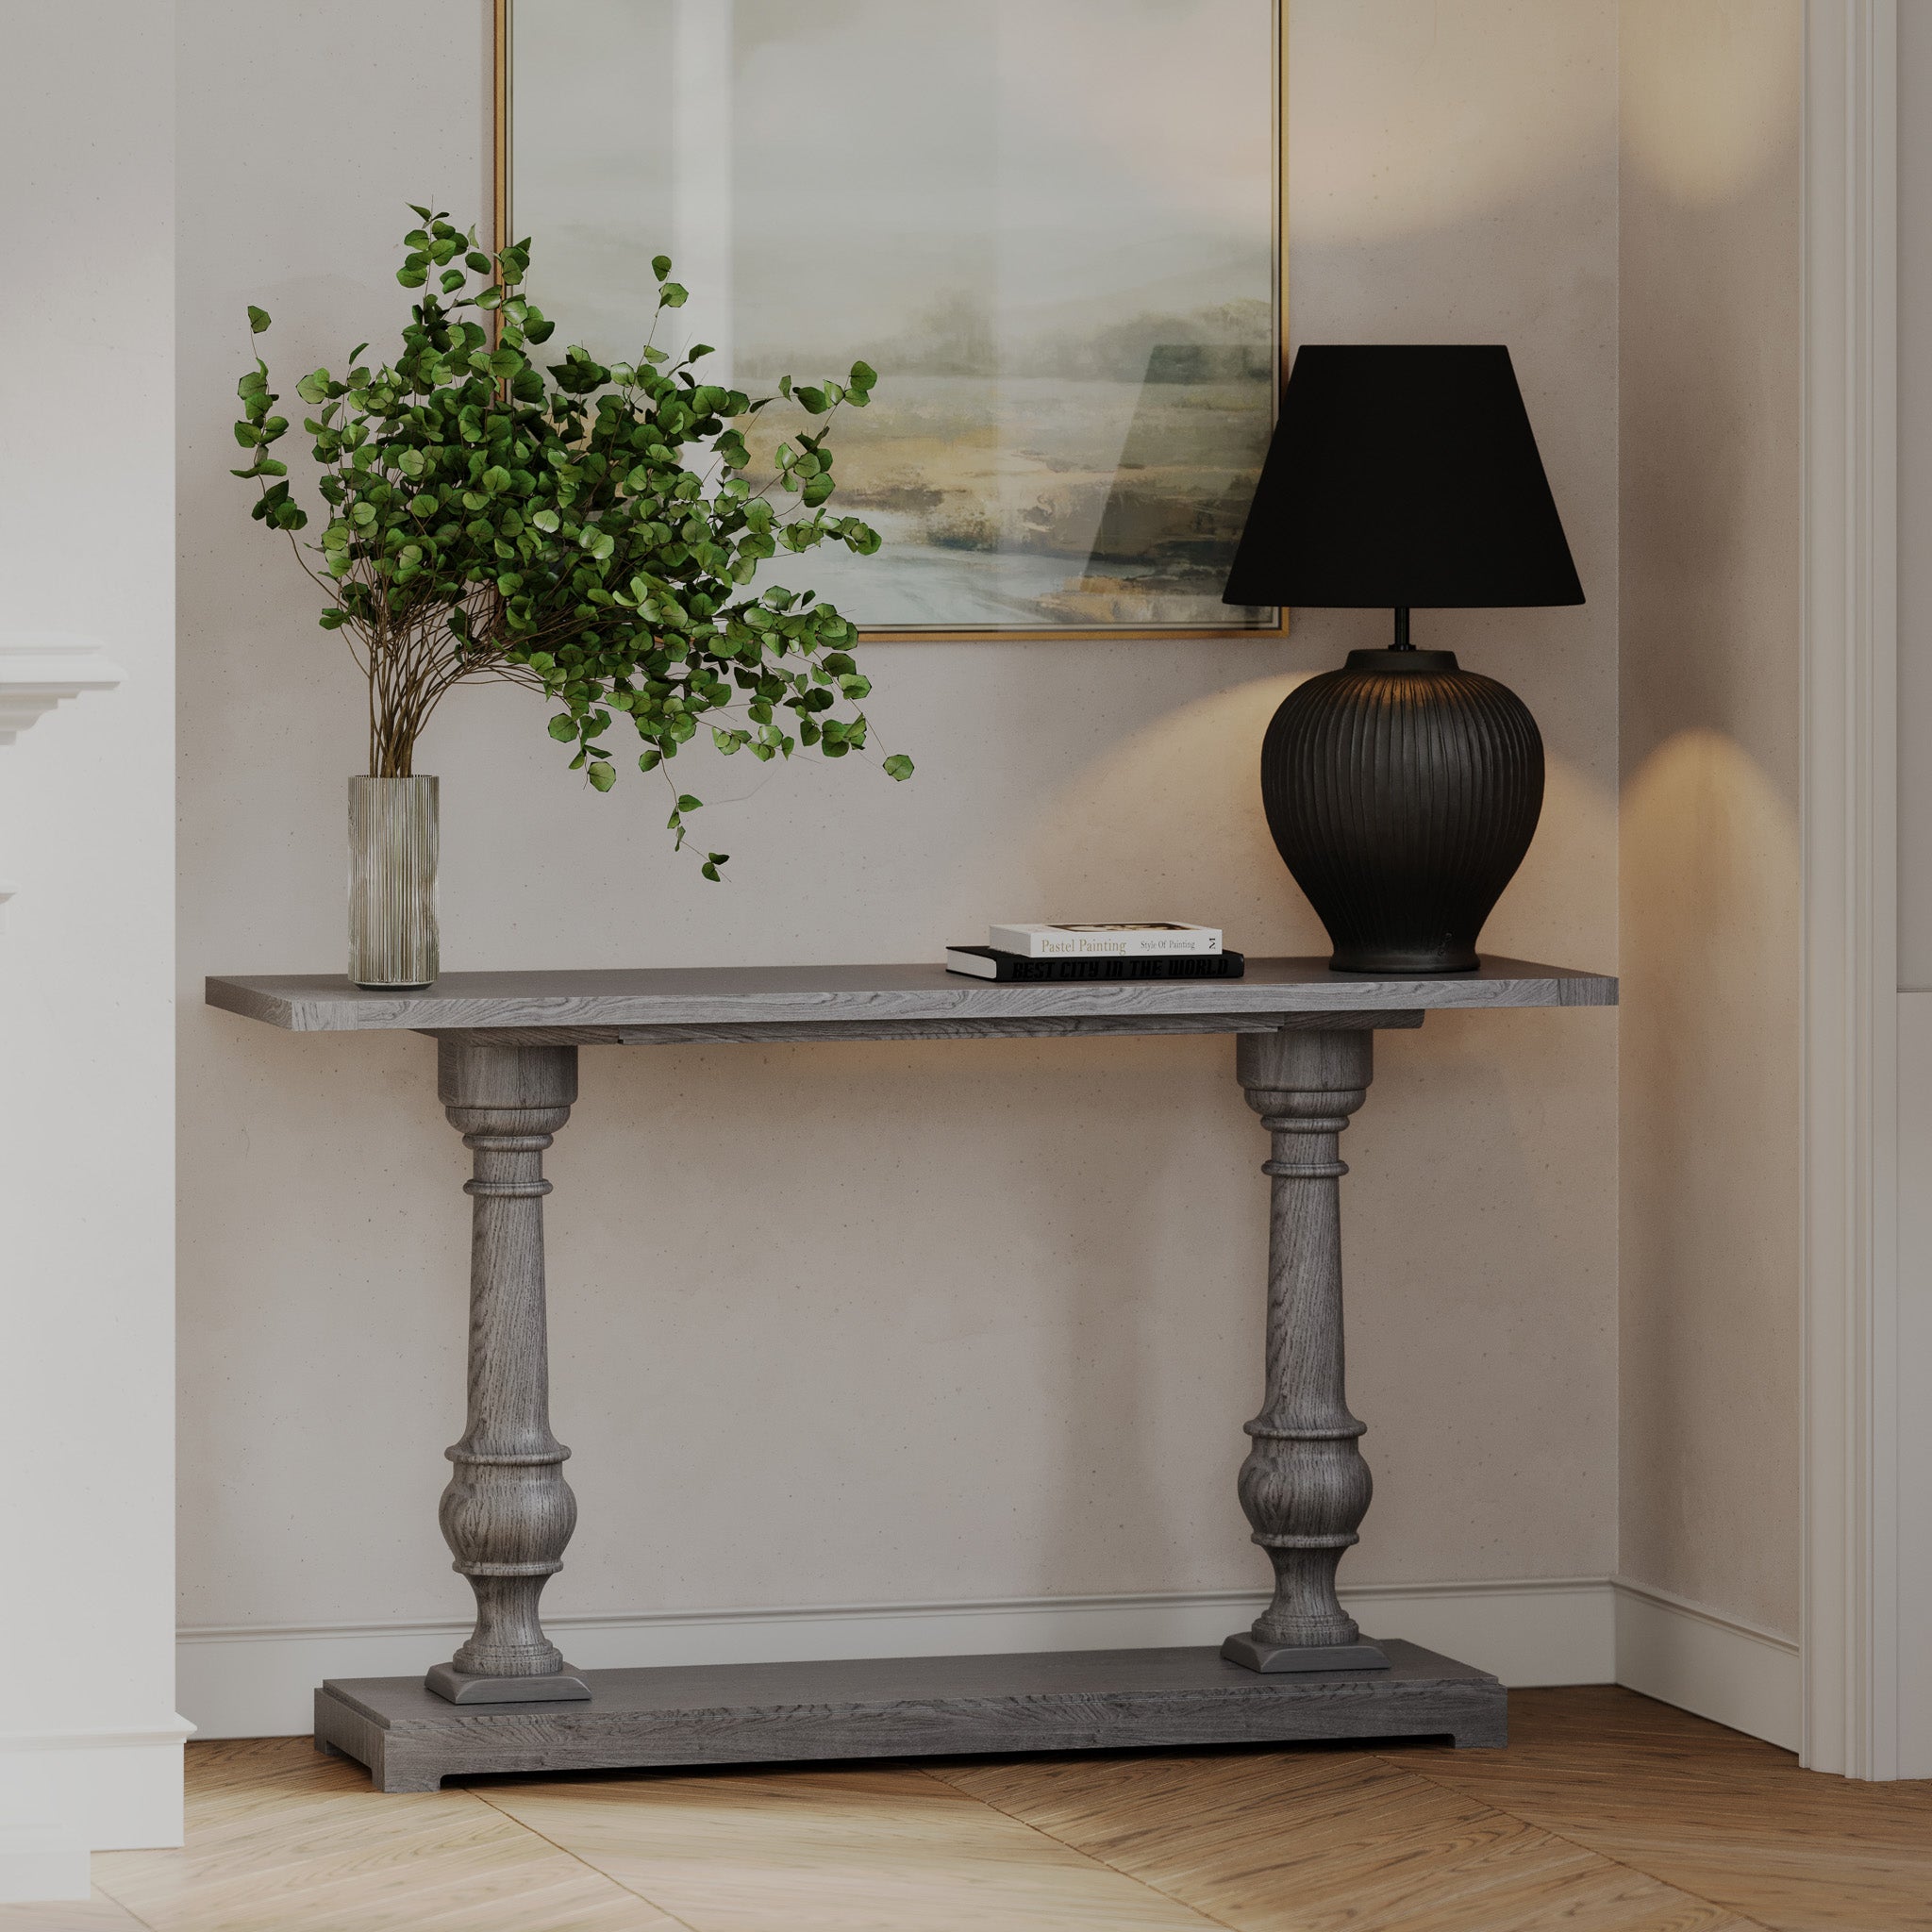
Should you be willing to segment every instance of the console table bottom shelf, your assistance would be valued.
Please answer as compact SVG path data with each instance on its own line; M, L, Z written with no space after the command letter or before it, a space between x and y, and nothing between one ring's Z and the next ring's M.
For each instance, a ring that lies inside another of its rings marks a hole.
M1448 1736L1457 1747L1495 1747L1507 1742L1506 1691L1496 1677L1400 1641L1383 1641L1389 1669L1257 1675L1201 1647L587 1671L591 1701L457 1707L425 1690L419 1677L328 1680L315 1693L316 1744L364 1764L381 1791L436 1790L445 1776L795 1761Z

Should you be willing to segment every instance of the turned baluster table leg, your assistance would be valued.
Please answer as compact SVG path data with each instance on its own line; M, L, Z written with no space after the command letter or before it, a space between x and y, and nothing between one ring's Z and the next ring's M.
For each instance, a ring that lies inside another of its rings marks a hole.
M1357 1443L1365 1426L1351 1414L1345 1401L1339 1180L1348 1170L1339 1157L1339 1136L1364 1100L1373 1074L1373 1030L1294 1030L1238 1036L1237 1072L1247 1099L1272 1135L1272 1156L1262 1170L1272 1176L1265 1399L1259 1415L1244 1425L1253 1444L1238 1477L1241 1504L1274 1570L1274 1598L1249 1631L1227 1638L1222 1656L1261 1673L1386 1667L1388 1660L1338 1603L1335 1579L1341 1555L1353 1543L1371 1499L1372 1477Z
M574 1046L496 1044L444 1038L439 1041L439 1092L449 1119L474 1152L472 1270L465 1434L446 1454L455 1467L440 1507L440 1521L458 1571L471 1582L477 1607L476 1627L450 1662L431 1669L425 1688L460 1704L587 1699L591 1692L541 1631L538 1602L548 1578L558 1570L575 1521L576 1504L560 1469L569 1453L550 1432L542 1220L542 1154L566 1122L577 1090L576 1050Z

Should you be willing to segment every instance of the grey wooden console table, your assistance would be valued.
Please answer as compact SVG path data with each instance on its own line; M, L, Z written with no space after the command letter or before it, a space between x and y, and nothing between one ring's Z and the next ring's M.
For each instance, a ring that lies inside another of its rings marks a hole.
M1370 1086L1374 1031L1419 1026L1429 1009L1613 1005L1613 978L1493 958L1469 975L1405 980L1335 974L1319 959L1252 960L1241 981L999 985L906 965L448 974L422 993L368 992L329 975L210 977L208 1004L292 1032L415 1030L437 1041L440 1100L475 1156L467 1422L440 1512L443 1534L476 1599L474 1634L426 1678L330 1680L316 1692L316 1741L362 1761L384 1791L435 1790L444 1775L748 1761L1432 1735L1473 1746L1505 1741L1505 1693L1495 1677L1397 1641L1367 1641L1336 1598L1336 1566L1367 1511L1372 1485L1343 1387L1338 1139ZM542 1632L538 1601L572 1534L576 1512L548 1414L541 1158L576 1099L578 1047L708 1041L943 1039L1232 1033L1240 1085L1272 1138L1272 1205L1263 1403L1239 1478L1239 1501L1274 1571L1274 1599L1251 1629L1211 1648L574 1672Z

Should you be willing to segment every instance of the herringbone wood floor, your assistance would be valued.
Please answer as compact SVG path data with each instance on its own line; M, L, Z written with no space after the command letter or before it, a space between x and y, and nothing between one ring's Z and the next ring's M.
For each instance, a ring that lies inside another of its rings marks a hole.
M0 1907L0 1932L936 1932L999 1927L1023 1932L1738 1932L1738 1928L1932 1928L1932 1784L1865 1786L1799 1771L1789 1754L1617 1689L1590 1688L1513 1693L1508 1750L1306 1748L490 1780L426 1796L378 1796L357 1769L293 1739L190 1745L187 1848L96 1857L96 1899L87 1906Z

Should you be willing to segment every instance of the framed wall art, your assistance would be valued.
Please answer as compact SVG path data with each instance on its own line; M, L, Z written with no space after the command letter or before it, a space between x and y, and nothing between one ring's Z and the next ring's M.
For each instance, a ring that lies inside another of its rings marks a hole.
M1279 0L498 0L498 234L533 238L530 292L558 331L606 361L635 359L657 308L652 257L668 253L691 298L659 345L714 344L706 375L758 394L783 374L840 379L857 358L879 372L869 406L836 421L838 506L878 528L884 547L864 560L823 550L788 563L787 584L828 596L873 638L1278 636L1282 611L1225 607L1220 595L1273 425L1283 359Z

